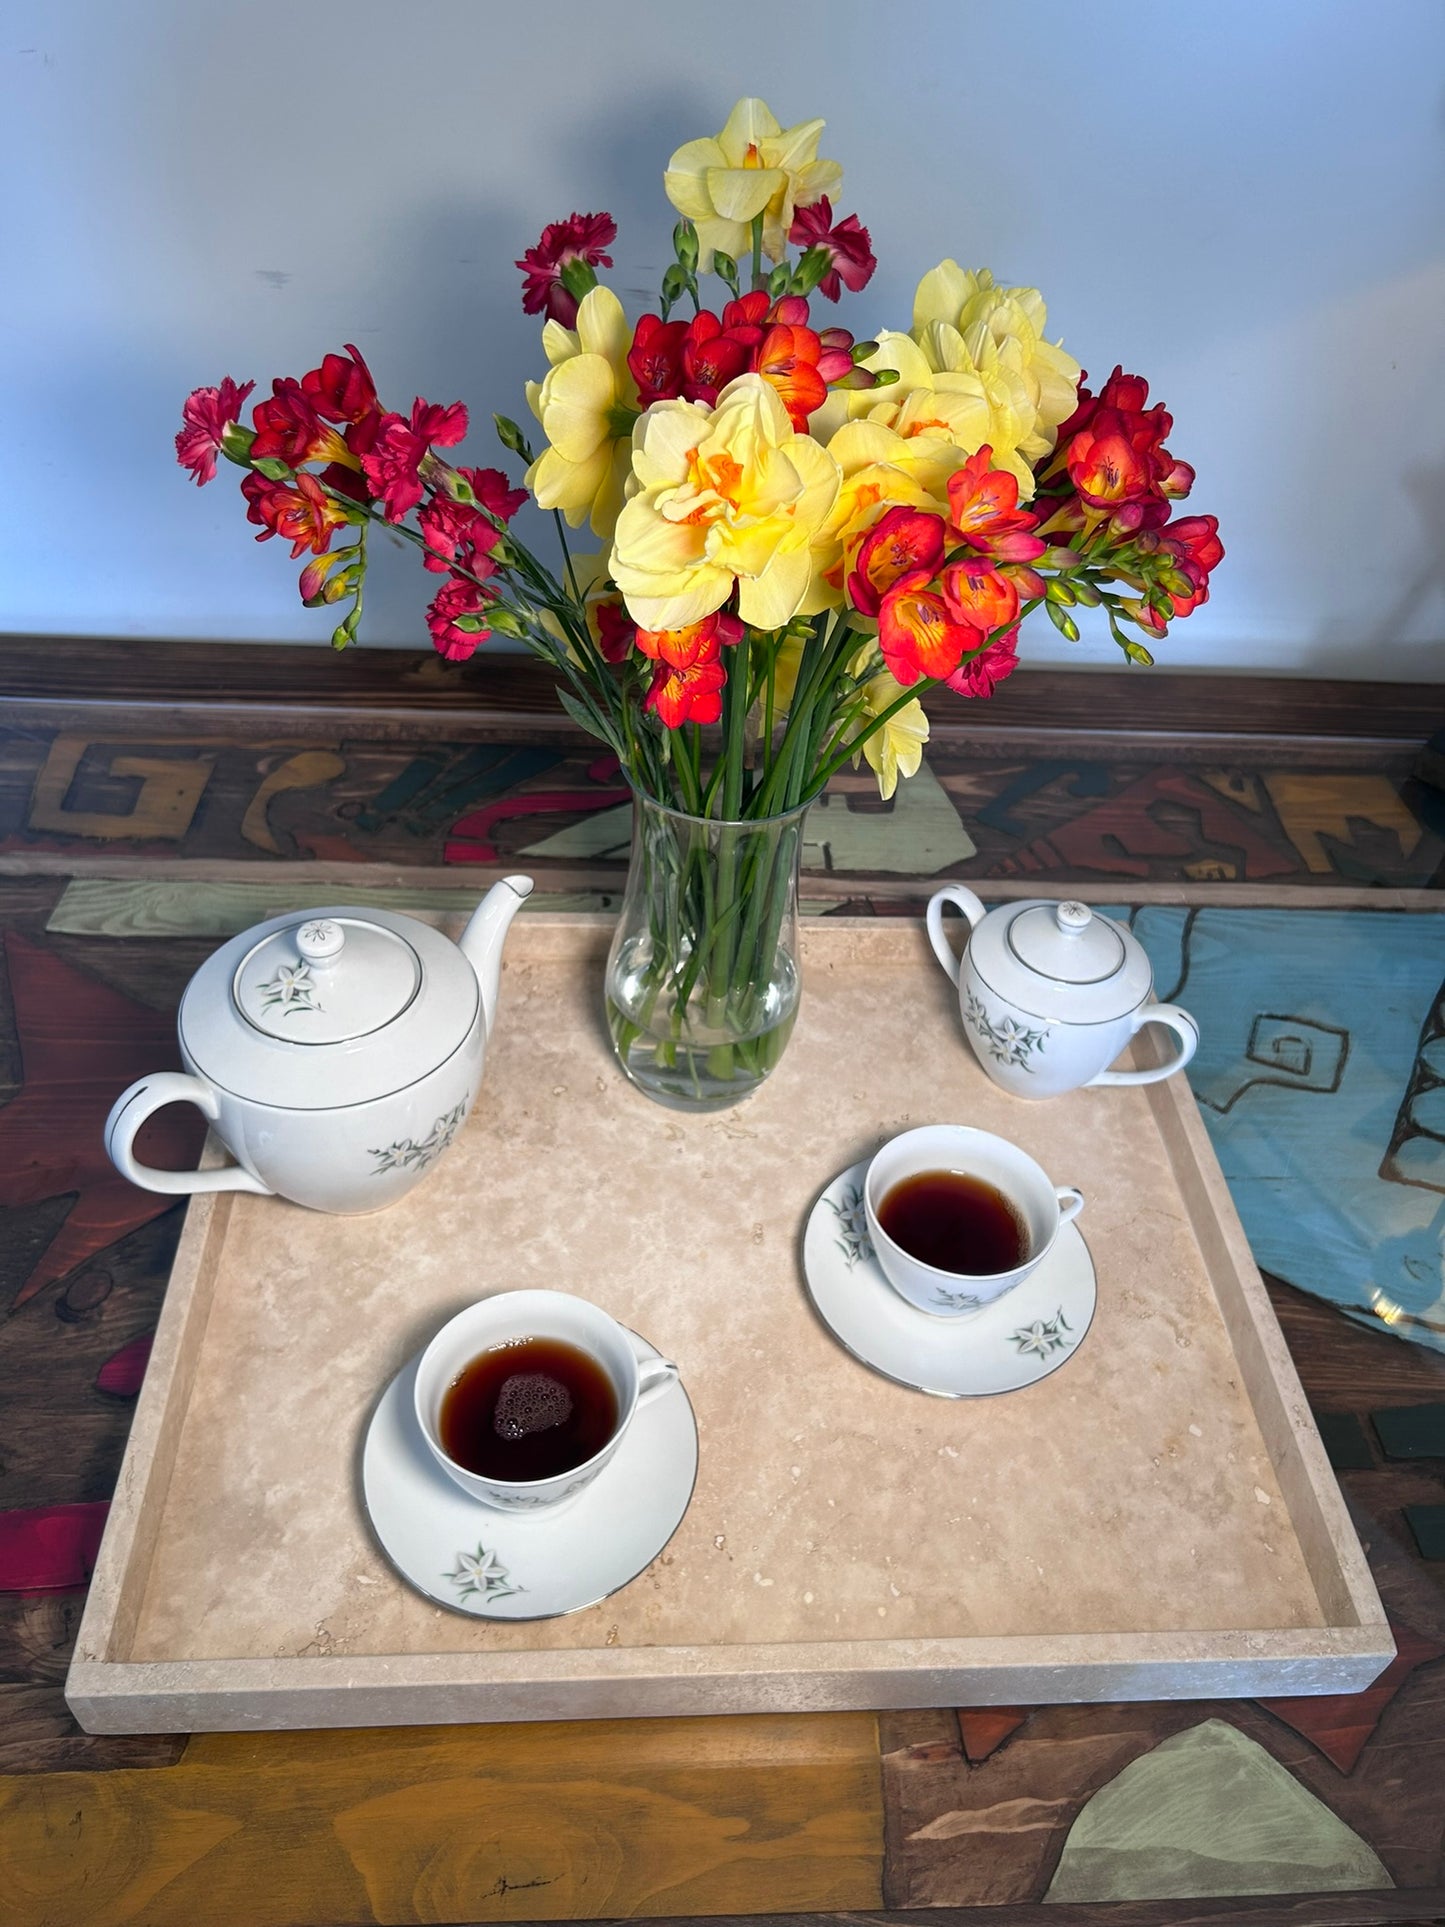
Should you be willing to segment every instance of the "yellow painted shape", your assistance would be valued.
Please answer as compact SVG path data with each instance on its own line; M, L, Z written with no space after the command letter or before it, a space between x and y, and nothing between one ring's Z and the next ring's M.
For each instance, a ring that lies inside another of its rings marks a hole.
M214 767L214 756L189 760L123 755L113 756L108 772L117 777L141 778L141 787L130 813L68 810L64 801L88 747L124 749L125 744L93 744L88 735L58 735L52 742L45 761L35 779L28 821L29 829L112 840L121 838L179 840L189 827Z
M1359 774L1273 772L1262 778L1285 830L1312 873L1330 874L1334 868L1319 839L1322 833L1348 844L1352 839L1351 821L1362 821L1397 834L1403 857L1410 856L1421 840L1422 828L1387 777Z
M255 846L277 855L283 854L268 821L268 808L273 797L283 792L316 787L333 780L344 772L346 765L343 757L331 751L314 749L299 752L289 757L265 777L244 814L240 828L242 837Z
M307 1927L318 1921L445 1922L878 1909L882 1903L883 1813L876 1722L868 1713L197 1736L176 1767L0 1778L0 1918L10 1927L85 1920L86 1927L194 1927L198 1921L233 1920L249 1927Z

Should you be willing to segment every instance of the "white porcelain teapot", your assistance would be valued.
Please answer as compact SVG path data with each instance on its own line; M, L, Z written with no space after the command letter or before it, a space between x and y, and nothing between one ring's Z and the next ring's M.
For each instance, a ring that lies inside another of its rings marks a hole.
M968 887L952 883L935 894L927 907L927 928L935 954L959 988L961 1015L971 1046L989 1077L1009 1092L1028 1099L1053 1096L1087 1085L1137 1085L1158 1082L1186 1066L1195 1053L1200 1035L1194 1019L1179 1006L1154 1002L1152 969L1146 952L1128 929L1077 901L1031 900L1006 904L989 911ZM1180 1048L1166 1063L1143 1071L1112 1071L1107 1068L1139 1029L1150 1023L1164 1024L1178 1036ZM962 959L955 957L944 930L943 909L949 902L961 908L972 927Z
M502 946L511 921L533 887L531 878L516 875L496 884L474 912L458 944L411 918L382 910L341 906L279 916L239 934L205 962L185 989L177 1020L185 1073L162 1072L137 1081L116 1101L105 1126L105 1147L120 1172L145 1189L176 1194L230 1190L279 1195L311 1208L334 1213L367 1213L394 1203L431 1169L462 1126L477 1093L498 999ZM175 1101L194 1102L210 1120L237 1162L198 1172L169 1172L137 1163L131 1147L138 1128L155 1110Z

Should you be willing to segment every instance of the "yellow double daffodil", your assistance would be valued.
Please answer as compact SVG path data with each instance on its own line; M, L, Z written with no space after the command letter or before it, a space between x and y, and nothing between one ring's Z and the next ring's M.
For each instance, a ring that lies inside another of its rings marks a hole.
M637 424L633 443L631 493L617 520L610 571L635 621L644 629L685 628L720 608L737 588L741 621L764 631L783 627L800 610L814 577L812 544L834 505L841 478L836 461L810 436L796 433L777 391L758 374L744 374L723 389L715 409L679 400L654 404Z
M738 258L751 248L751 222L762 215L762 250L772 262L783 258L795 208L838 193L843 174L839 163L817 159L817 144L825 122L820 118L783 129L763 100L747 97L736 102L720 135L684 143L673 155L663 178L670 202L697 227L701 270L710 271L714 249Z
M573 528L590 518L593 530L605 540L611 533L622 504L631 458L631 429L636 414L637 390L626 365L633 334L615 293L600 285L587 292L579 306L575 332L549 320L543 331L543 346L552 368L542 383L528 382L526 396L550 443L528 470L525 481L541 508L560 510Z

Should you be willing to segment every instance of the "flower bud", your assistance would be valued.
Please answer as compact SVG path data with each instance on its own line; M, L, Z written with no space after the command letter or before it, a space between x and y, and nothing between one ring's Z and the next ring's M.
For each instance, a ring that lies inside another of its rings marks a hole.
M739 273L736 260L731 255L719 250L715 250L712 259L712 271L723 281L736 299L739 294Z
M266 479L276 482L293 480L293 470L285 461L277 457L264 457L252 461L249 465Z
M791 271L785 262L772 270L765 283L766 290L774 300L788 294L791 280Z
M598 278L594 267L581 255L574 255L563 264L558 277L569 294L579 301L597 284Z
M677 223L673 231L673 243L675 256L679 264L690 274L696 270L699 257L699 246L696 230L691 221L685 218Z
M895 384L900 380L900 371L896 369L886 368L874 371L874 386L887 386Z
M1073 606L1076 600L1075 590L1066 580L1052 579L1046 583L1045 593L1047 600L1051 603L1066 607Z
M1068 641L1076 643L1079 639L1080 633L1077 625L1072 618L1052 600L1046 600L1044 606L1054 625Z
M854 342L851 351L851 357L855 364L866 360L878 352L881 344L875 339Z
M494 414L493 419L498 437L504 447L529 463L533 460L533 452L520 427L511 419L499 414Z
M492 604L488 610L488 623L492 632L514 640L524 640L528 632L523 622L512 610L501 604Z
M1153 666L1155 660L1149 650L1135 640L1125 639L1120 643L1127 659L1144 667Z
M219 439L221 451L230 461L249 467L249 451L255 436L255 431L247 428L237 421L227 422Z
M1101 600L1099 592L1088 582L1081 578L1076 578L1071 583L1077 603L1092 608L1100 606Z
M797 265L792 284L794 293L805 296L814 292L832 264L832 251L822 247L812 247L805 252Z

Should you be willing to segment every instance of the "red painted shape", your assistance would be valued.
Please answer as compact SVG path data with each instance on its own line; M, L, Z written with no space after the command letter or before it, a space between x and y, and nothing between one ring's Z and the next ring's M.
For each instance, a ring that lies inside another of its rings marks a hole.
M992 1755L1027 1719L1029 1708L997 1707L980 1709L957 1709L956 1714L965 1756L970 1764L980 1764Z
M174 1021L76 970L55 953L11 932L3 940L22 1058L24 1088L0 1110L0 1206L21 1207L71 1190L80 1193L66 1220L15 1296L12 1311L120 1238L170 1209L175 1199L139 1189L120 1176L105 1154L101 1133L112 1102L130 1082L148 1073L180 1067ZM204 1119L192 1106L171 1106L146 1123L136 1145L142 1161L193 1169L204 1135Z
M95 1381L97 1389L110 1396L128 1398L137 1395L141 1387L155 1336L154 1331L148 1331L135 1338L111 1355L102 1366Z
M1445 1646L1391 1616L1389 1623L1397 1646L1396 1658L1372 1686L1354 1695L1261 1699L1257 1703L1303 1736L1344 1774L1351 1772L1386 1709L1415 1669L1445 1656Z
M1148 878L1153 863L1172 863L1226 852L1240 856L1242 878L1253 881L1294 874L1301 868L1295 851L1266 837L1258 818L1231 804L1224 796L1186 770L1161 766L1024 845L995 866L991 874L1005 876L1080 870L1104 876ZM1190 829L1170 827L1168 811L1187 813Z
M109 1507L109 1500L0 1511L0 1592L34 1592L78 1589L89 1583Z
M630 800L630 788L525 792L496 799L465 815L452 825L442 856L445 863L492 863L501 860L491 836L496 825L505 820L535 815L561 813L589 814Z

